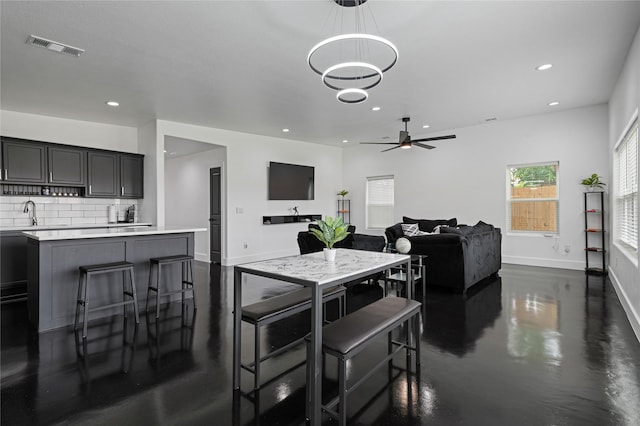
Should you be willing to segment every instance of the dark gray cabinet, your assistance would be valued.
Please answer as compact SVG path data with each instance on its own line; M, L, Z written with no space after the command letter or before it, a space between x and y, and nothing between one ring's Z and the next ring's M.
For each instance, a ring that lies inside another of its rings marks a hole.
M88 197L105 197L116 198L120 196L120 191L118 179L119 173L119 165L118 156L116 153L97 151L88 151L87 156L88 169L87 194Z
M46 168L46 147L44 143L30 142L26 142L9 138L2 138L2 181L8 183L45 184L47 179Z
M120 169L120 198L143 198L143 163L144 157L140 155L133 155L119 154L120 161L119 165Z
M53 146L47 146L48 171L49 170L48 182L52 184L75 185L85 185L86 181L86 150L72 148Z
M2 302L25 299L27 292L27 239L20 231L2 231L0 235L0 299Z

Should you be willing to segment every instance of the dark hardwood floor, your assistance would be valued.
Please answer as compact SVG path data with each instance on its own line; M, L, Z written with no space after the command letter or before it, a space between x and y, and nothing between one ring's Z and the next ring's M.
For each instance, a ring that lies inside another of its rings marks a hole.
M350 397L350 425L640 425L640 347L609 281L574 271L505 265L497 278L490 279L464 297L428 289L423 299L422 366L418 377L396 370L382 369ZM120 316L90 323L86 345L76 338L71 328L38 334L27 326L26 302L1 305L1 425L71 424L92 425L304 425L304 366L297 367L268 384L256 395L234 395L231 388L232 352L232 269L197 263L196 274L199 307L195 315L189 304L183 311L179 302L163 305L160 321L142 315L139 327ZM308 331L309 317L303 313L266 328L263 344L277 346ZM246 278L245 304L286 291L293 287L258 277ZM303 346L264 363L264 374L267 379L305 359ZM349 311L383 296L381 288L359 284L348 291ZM384 339L355 359L349 372L356 377L369 369L386 346ZM252 328L243 326L244 359L251 359ZM326 393L336 390L334 364L327 361ZM248 390L253 378L243 371L242 385ZM399 354L395 364L402 365L405 359Z

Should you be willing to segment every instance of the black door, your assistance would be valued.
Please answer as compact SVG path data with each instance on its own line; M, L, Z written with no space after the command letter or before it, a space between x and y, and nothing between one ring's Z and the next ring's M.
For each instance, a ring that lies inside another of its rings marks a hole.
M211 262L217 263L221 263L221 167L210 168L210 238Z

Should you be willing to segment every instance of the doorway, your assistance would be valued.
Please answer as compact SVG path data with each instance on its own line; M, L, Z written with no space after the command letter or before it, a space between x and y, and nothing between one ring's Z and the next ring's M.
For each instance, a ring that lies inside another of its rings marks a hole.
M210 241L210 258L212 263L221 263L221 167L215 167L210 169L210 211L209 215Z

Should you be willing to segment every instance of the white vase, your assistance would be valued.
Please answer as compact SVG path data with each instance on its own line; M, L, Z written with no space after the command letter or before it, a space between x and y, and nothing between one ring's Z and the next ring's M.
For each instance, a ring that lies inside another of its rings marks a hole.
M325 261L330 262L335 262L336 252L338 250L333 249L325 248L323 249L325 260Z

